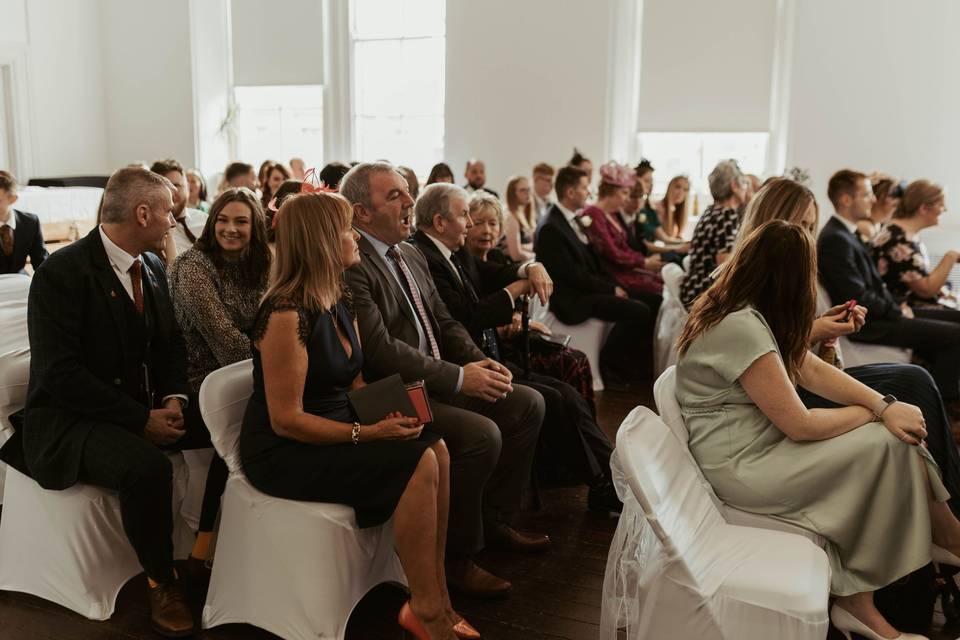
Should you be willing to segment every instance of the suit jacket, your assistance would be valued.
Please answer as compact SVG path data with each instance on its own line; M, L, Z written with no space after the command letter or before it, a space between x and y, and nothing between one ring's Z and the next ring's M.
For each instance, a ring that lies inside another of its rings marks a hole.
M414 236L414 244L425 257L438 292L453 318L465 326L478 346L482 344L483 329L494 328L511 322L514 307L512 297L502 289L516 279L520 264L501 265L478 261L463 248L456 253L471 284L479 299L475 303L457 275L453 266L443 255L432 240L422 231L418 230Z
M28 255L35 272L49 255L45 247L39 219L36 215L19 211L14 209L11 214L16 216L16 227L14 231L14 244L12 256L5 256L0 250L0 273L18 273L24 270Z
M854 298L869 310L868 320L861 337L870 337L870 320L897 320L901 318L900 303L885 286L869 253L860 240L837 219L831 217L819 234L817 246L819 279L825 288L833 303L838 304Z
M54 253L34 275L28 298L28 321L31 355L29 387L23 419L15 434L0 451L0 458L32 476L46 489L63 489L76 483L85 440L90 431L107 422L142 435L150 411L144 391L143 364L147 365L156 399L175 394L188 395L183 339L174 319L163 264L156 255L144 253L142 279L147 322L139 318L128 295L110 265L97 226L86 237ZM133 317L140 328L130 322Z
M410 244L402 242L397 245L420 290L422 299L441 353L440 360L420 353L416 318L397 279L366 237L361 236L359 243L362 261L346 271L345 280L351 291L364 354L364 375L367 380L375 380L398 372L406 383L423 379L432 394L449 397L455 394L460 374L459 365L484 359L484 355L477 347L464 327L452 317L438 293L423 254Z
M611 275L606 271L588 245L581 242L558 207L554 204L549 210L544 224L538 233L535 244L537 259L544 265L554 282L554 288L550 306L556 317L566 324L579 324L592 316L593 308L587 296L602 294L613 295L617 284Z

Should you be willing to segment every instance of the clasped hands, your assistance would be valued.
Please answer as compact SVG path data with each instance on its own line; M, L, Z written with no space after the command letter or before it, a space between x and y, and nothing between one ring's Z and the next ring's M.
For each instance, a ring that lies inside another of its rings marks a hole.
M170 397L164 403L163 408L151 410L144 431L144 437L152 443L161 446L166 446L174 443L185 434L185 426L181 402L177 397Z
M847 312L847 304L845 303L831 308L813 322L810 338L811 343L823 343L834 347L838 338L860 331L866 322L867 308L857 305L845 322L844 318Z
M490 402L496 402L507 397L507 394L513 390L512 383L512 374L505 366L487 357L486 359L470 363L463 366L463 377L461 392L470 397L478 398Z

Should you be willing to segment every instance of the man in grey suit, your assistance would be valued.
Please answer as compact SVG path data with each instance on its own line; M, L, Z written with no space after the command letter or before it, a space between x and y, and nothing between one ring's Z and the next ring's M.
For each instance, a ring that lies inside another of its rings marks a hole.
M518 532L507 524L506 518L519 508L521 490L528 479L544 411L543 396L528 387L514 384L507 368L484 356L463 326L453 319L438 294L423 255L405 241L410 234L414 202L409 193L406 180L388 163L360 163L343 178L339 191L353 206L353 224L360 234L361 263L347 271L346 280L351 290L364 353L364 375L370 381L398 372L406 382L424 379L430 393L435 421L427 427L441 434L451 453L450 507L447 564L447 577L451 588L476 597L495 597L507 593L511 584L479 568L471 559L483 546L528 553L544 550L549 544L548 536Z

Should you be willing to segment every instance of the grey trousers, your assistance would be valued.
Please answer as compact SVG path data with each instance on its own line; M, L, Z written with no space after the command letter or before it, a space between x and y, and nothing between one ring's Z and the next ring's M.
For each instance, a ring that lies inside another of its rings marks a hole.
M442 436L450 453L450 508L447 550L450 556L471 556L484 547L483 525L506 519L519 509L522 489L529 479L537 441L544 415L544 399L538 392L526 386L514 384L512 392L503 400L491 403L459 394L453 398L431 399L434 421L427 427Z

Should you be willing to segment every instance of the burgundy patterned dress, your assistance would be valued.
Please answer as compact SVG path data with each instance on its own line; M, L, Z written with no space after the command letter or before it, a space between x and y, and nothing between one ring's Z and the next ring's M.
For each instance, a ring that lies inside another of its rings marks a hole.
M663 282L659 274L642 270L647 257L629 247L627 232L619 223L611 220L602 209L592 205L583 211L581 224L589 240L591 248L620 286L630 293L650 293L662 296Z

